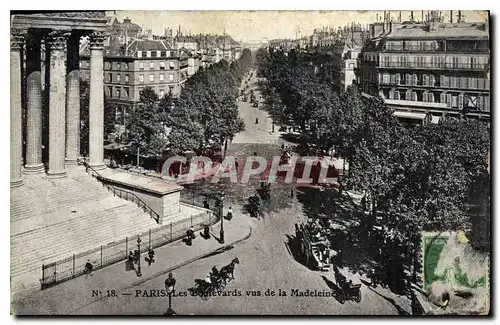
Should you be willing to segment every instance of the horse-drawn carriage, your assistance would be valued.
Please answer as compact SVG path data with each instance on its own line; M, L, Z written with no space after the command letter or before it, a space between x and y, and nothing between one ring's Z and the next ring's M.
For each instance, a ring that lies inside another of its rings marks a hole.
M214 266L208 276L204 279L195 279L195 287L188 289L191 291L191 295L199 295L202 299L207 300L212 296L216 295L223 291L227 284L232 280L234 280L234 275L235 265L239 263L239 259L236 257L227 265L221 268L220 271Z
M334 252L331 248L328 239L321 235L319 229L315 228L313 224L305 224L296 225L296 233L299 240L300 250L301 255L304 259L306 265L322 271L327 271L331 270L332 264L331 260L334 255Z

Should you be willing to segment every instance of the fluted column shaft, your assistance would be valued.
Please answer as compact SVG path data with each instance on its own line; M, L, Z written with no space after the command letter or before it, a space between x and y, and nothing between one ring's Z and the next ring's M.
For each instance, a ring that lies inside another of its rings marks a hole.
M22 169L22 118L21 93L22 85L21 70L22 60L21 51L23 47L26 33L21 30L11 30L10 73L10 115L11 121L10 165L10 187L17 187L23 184L22 172L21 167Z
M49 108L49 164L48 177L55 178L66 177L65 162L65 148L66 96L66 44L69 34L58 31L54 31L49 34L50 52L50 75Z
M27 45L26 55L27 91L27 112L26 139L26 158L25 173L40 173L44 172L44 167L42 163L42 97L41 70L41 64L40 39L33 38Z
M79 64L79 35L72 35L68 41L68 53L67 86L66 109L66 165L76 165L79 154L80 128L80 87Z
M100 169L105 168L104 161L104 150L103 146L104 138L104 104L103 81L103 49L104 35L101 33L94 33L90 35L90 87L89 110L89 145L90 165L95 169Z

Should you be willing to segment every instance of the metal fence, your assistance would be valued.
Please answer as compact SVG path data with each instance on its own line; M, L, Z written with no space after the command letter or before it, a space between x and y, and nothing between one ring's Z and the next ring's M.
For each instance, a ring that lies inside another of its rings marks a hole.
M154 249L185 237L187 229L191 227L196 231L201 230L207 223L210 227L220 219L211 212L204 212L176 222L167 224L155 229L151 229L134 237L127 237L120 241L101 246L95 249L78 254L74 254L68 257L49 264L42 265L42 277L40 280L42 290L57 284L85 274L85 265L89 260L93 267L93 271L127 259L129 252L137 250L137 239L141 238L141 253L147 252L150 248Z

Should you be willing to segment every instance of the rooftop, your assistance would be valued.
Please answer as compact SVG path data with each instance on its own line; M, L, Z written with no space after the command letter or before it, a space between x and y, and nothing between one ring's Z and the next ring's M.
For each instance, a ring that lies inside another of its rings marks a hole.
M416 39L427 38L431 39L442 38L451 39L455 38L460 39L467 38L474 39L478 38L485 39L489 39L489 30L487 26L484 22L468 23L443 23L435 22L437 26L436 30L429 30L429 23L417 23L399 24L393 23L391 32L384 36L388 39Z

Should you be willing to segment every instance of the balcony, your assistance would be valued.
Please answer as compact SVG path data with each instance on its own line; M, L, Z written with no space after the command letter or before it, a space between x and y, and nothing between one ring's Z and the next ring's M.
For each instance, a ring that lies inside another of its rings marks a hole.
M445 62L437 63L415 62L385 62L381 61L378 68L386 68L409 69L423 69L430 70L428 69L451 70L475 70L480 71L489 70L489 64L485 64L459 63L451 63Z
M447 103L432 102L414 101L404 100L388 99L384 99L385 103L389 105L400 106L422 107L429 108L447 108Z

